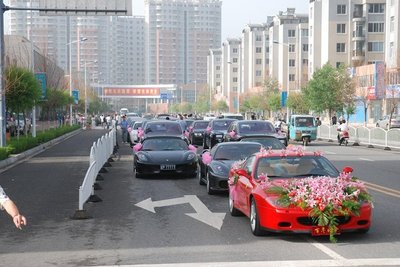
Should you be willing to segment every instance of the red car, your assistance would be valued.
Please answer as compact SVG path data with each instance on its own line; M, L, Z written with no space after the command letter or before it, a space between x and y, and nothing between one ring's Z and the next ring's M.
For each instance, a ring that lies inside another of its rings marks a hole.
M352 169L347 166L341 174L330 161L317 152L304 152L301 147L284 150L264 150L249 157L244 161L233 165L229 174L229 208L231 215L236 216L243 214L250 218L251 231L255 235L262 235L265 231L280 232L286 232L309 233L313 235L328 235L332 238L339 233L351 231L367 232L371 225L371 212L372 206L371 199L362 182L351 176ZM332 219L328 221L324 221L326 215Z

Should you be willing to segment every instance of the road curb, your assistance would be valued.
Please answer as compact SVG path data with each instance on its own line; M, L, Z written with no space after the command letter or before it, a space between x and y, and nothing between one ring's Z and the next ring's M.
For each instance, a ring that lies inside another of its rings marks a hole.
M4 160L0 161L0 172L4 171L5 170L9 167L14 166L26 159L36 155L53 146L81 132L84 129L78 129L74 131L66 134L65 134L47 142L39 145L33 148L23 152L19 154L12 155L8 158Z

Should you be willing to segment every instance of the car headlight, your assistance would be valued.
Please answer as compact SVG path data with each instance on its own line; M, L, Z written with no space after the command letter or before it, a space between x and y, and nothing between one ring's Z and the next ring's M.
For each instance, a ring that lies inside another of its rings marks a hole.
M195 155L197 154L192 153L188 154L187 159L187 160L191 160L195 158L197 156Z
M143 161L147 161L148 160L146 156L143 154L139 154L137 155L139 160Z
M198 137L202 136L202 133L196 133L194 134L197 138Z
M218 175L226 175L227 173L227 169L223 166L219 164L218 165L216 164L211 167L213 168L211 168L214 173Z

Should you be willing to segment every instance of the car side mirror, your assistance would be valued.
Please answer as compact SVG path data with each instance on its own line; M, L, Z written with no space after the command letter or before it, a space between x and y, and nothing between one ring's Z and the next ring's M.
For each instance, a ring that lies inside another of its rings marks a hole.
M352 173L353 172L353 168L349 166L345 166L343 169L343 173L348 174L348 173Z
M241 176L246 176L247 178L248 174L245 170L241 169L240 168L237 172L238 175Z

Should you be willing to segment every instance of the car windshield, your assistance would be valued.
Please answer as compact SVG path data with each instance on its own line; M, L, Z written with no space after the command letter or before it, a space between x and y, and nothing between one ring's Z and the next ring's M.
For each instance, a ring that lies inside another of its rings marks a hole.
M315 177L320 176L336 177L339 176L339 172L326 158L319 156L297 156L295 157L264 157L260 158L257 164L255 177L258 177L259 175L264 174L268 176L268 178L292 178L296 177L303 178L313 176Z
M160 138L154 139L156 138L153 138L149 139L145 139L143 143L142 150L143 151L177 151L188 150L188 146L186 142L183 140L175 138Z
M231 143L233 144L225 145L221 145L216 151L213 157L214 160L234 160L232 161L242 160L255 153L260 151L260 149L261 145L257 144L247 144L235 143L237 144Z
M245 138L240 141L243 142L255 142L259 143L266 148L272 147L270 148L274 149L283 149L286 147L276 138L265 138L259 137L261 138L254 137L250 137L252 138Z
M180 125L178 124L180 123L166 123L161 122L157 123L150 123L146 125L145 133L149 135L159 134L163 134L178 135L182 134L182 130Z
M314 122L314 118L310 117L300 117L295 119L295 126L300 127L310 127L315 126Z
M206 129L209 123L208 121L204 122L195 122L193 125L193 129Z
M212 125L212 128L215 130L227 130L227 129L230 125L233 122L231 121L214 121Z
M240 134L269 134L276 133L274 127L271 123L264 121L249 121L247 122L241 123L238 125Z
M136 122L134 125L133 129L137 130L138 128L142 126L142 123L141 122L139 123Z

